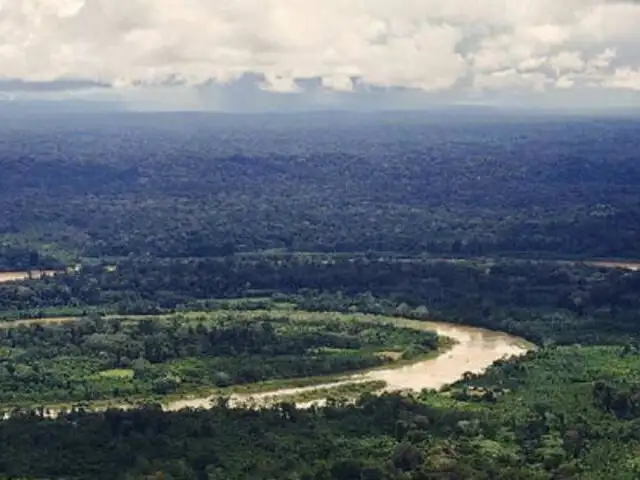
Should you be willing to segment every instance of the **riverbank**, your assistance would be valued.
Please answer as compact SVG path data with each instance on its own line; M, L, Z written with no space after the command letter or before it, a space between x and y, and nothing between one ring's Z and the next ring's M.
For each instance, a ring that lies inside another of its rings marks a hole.
M254 402L265 398L282 396L293 396L315 390L334 388L351 383L360 383L376 381L385 382L386 386L381 390L389 392L409 390L418 391L425 389L438 389L462 379L466 372L481 373L497 360L507 357L522 355L536 347L525 340L503 333L480 328L470 327L439 322L420 322L425 329L433 330L440 336L451 338L455 343L451 349L439 356L397 368L384 368L372 370L364 373L347 376L337 381L306 387L290 388L250 395L233 395L229 397L231 404L238 404ZM162 405L167 410L173 411L185 408L207 408L219 398L219 396L208 396L177 401Z
M177 399L169 397L127 402L118 401L78 402L74 406L96 411L111 408L129 409L144 403L160 404L164 410L175 411L187 408L209 408L222 400L233 406L253 405L257 407L303 395L307 396L298 406L307 406L320 402L324 399L313 395L314 401L308 402L308 396L314 391L330 390L356 384L385 385L382 391L419 391L423 389L438 389L462 379L466 372L481 373L494 362L502 358L521 355L536 347L522 339L504 333L478 328L440 322L422 322L399 319L400 325L405 326L415 323L415 327L436 332L440 336L448 338L453 342L447 350L434 357L417 359L413 362L396 365L390 365L364 372L333 376L325 379L315 378L293 379L289 382L303 382L301 386L287 387L278 380L280 387L269 389L264 384L254 390L251 385L240 387L245 389L244 393L215 391L204 392L200 395L185 396ZM69 410L73 405L69 404L58 404L40 407L47 417L56 417L62 410Z

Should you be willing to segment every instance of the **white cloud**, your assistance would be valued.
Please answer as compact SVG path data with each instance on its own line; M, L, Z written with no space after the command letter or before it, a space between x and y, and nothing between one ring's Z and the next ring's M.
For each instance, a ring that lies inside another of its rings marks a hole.
M509 69L498 71L487 74L480 74L475 77L475 88L481 90L503 90L526 89L531 89L537 92L545 91L551 80L544 75L536 72L532 73L521 73L514 69Z
M348 92L353 90L354 86L353 80L351 77L343 75L330 75L322 78L322 86L330 90Z
M558 74L561 72L582 72L585 68L585 63L580 52L572 51L562 51L549 59L549 64Z
M510 89L569 89L582 85L636 89L640 64L640 5L633 2L598 0L532 0L508 2L504 0L67 0L0 0L0 78L33 82L51 82L63 79L88 80L119 88L143 85L229 83L249 74L263 77L260 88L276 92L298 92L302 81L316 78L324 89L347 92L357 87L403 87L434 92L465 89L464 85L472 85L471 91Z
M604 85L609 88L616 88L640 91L640 69L635 69L624 67L615 70L614 74L605 80Z
M575 84L575 80L569 76L561 76L563 77L559 77L554 86L558 89L567 89L572 88Z

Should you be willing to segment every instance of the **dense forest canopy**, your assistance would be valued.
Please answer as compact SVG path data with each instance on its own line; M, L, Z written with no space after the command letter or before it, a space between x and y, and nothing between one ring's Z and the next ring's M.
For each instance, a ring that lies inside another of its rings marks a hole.
M60 257L150 255L163 257L214 256L276 248L300 251L390 251L455 255L514 254L591 257L639 257L640 205L635 194L640 177L635 148L638 121L626 119L516 119L501 115L486 119L438 118L424 114L257 116L107 114L93 117L72 116L16 122L0 127L0 208L0 234L7 240L55 253ZM0 268L8 267L1 254Z
M0 126L0 272L47 269L55 275L0 275L0 439L0 479L347 480L640 479L640 272L582 261L595 258L640 259L640 166L636 154L638 119L485 116L440 114L338 114L239 116L200 114L118 114L18 117ZM294 382L307 385L354 370L405 365L456 346L428 329L425 320L472 325L514 334L536 344L526 356L500 359L483 374L468 373L441 391L375 393L381 385L344 385L348 398L323 397L325 404L304 409L293 399L246 408L231 404L228 392ZM169 412L165 400L197 394L216 403Z
M0 438L6 441L0 452L0 464L7 478L194 479L282 479L329 480L380 479L392 480L459 479L619 479L632 480L640 474L636 451L640 447L638 381L639 353L618 347L561 347L530 354L523 359L499 363L484 377L466 379L443 393L426 391L409 397L398 394L362 397L354 406L331 401L328 406L306 410L284 403L258 411L230 408L223 403L211 409L164 413L154 405L131 411L112 410L93 414L75 412L50 420L40 418L38 413L25 412L0 423Z
M538 344L557 343L622 343L640 336L637 321L640 299L637 294L640 284L640 272L559 263L551 261L483 261L449 262L424 259L369 256L296 255L216 259L138 259L121 261L115 269L105 265L87 266L78 272L63 274L23 283L0 284L0 314L9 320L24 317L86 314L92 312L131 314L148 314L206 308L221 308L215 299L250 297L278 297L291 299L307 310L330 311L360 311L440 319L487 327L520 335Z

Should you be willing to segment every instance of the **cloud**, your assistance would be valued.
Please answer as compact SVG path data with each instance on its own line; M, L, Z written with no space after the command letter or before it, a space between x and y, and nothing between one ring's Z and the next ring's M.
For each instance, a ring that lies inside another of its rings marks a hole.
M611 88L619 88L637 91L640 91L640 69L634 69L627 67L615 69L615 73L604 81L604 86Z
M228 84L253 75L261 89L281 93L305 91L305 82L313 79L320 89L339 92L384 88L416 89L427 92L519 90L543 91L551 89L565 90L581 86L638 90L640 61L640 4L630 1L584 0L534 0L509 2L502 0L145 0L0 0L0 88L35 85L84 89L88 85L107 85L117 89L145 86Z

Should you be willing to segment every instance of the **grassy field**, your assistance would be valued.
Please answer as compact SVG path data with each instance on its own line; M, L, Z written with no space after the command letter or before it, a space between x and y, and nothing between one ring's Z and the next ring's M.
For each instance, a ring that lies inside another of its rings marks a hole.
M134 375L134 371L131 369L112 369L108 370L102 371L98 374L101 377L106 378L129 379L133 379Z

